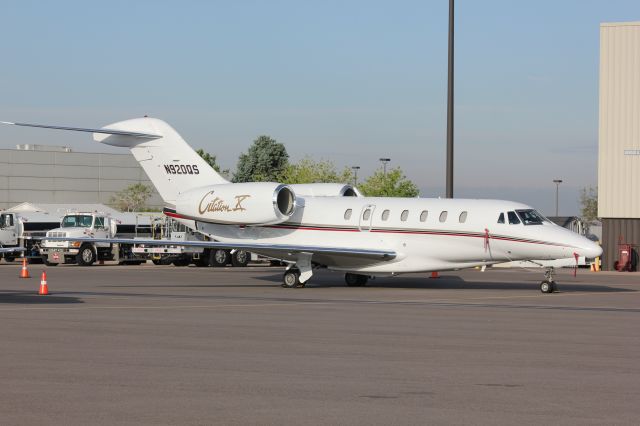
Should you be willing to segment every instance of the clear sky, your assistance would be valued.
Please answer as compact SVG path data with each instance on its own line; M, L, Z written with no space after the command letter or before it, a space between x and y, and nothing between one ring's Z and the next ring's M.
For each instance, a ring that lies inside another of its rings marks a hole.
M170 122L192 146L216 154L222 167L234 169L239 154L261 133L283 142L294 161L306 155L332 161L339 166L361 165L360 177L373 172L380 157L390 157L421 189L421 196L444 195L448 1L152 1L61 1L1 1L0 120L92 127L147 114ZM578 214L578 189L597 183L599 22L640 20L640 0L539 0L534 2L498 0L456 1L456 115L455 196L509 199L533 204L546 214L554 214L555 192L554 178L562 178L560 214ZM98 145L85 135L3 126L0 130L0 148L14 147L16 143L65 144L79 151L112 152L117 149Z

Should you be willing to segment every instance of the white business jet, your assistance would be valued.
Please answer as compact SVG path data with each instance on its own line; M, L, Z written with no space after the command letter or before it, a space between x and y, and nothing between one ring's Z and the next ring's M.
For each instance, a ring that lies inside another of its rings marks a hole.
M388 276L406 273L452 270L491 265L508 261L557 259L581 256L592 258L601 255L602 248L590 240L552 223L530 206L514 202L494 200L363 197L353 186L338 184L286 185L272 182L230 183L212 169L181 137L170 125L158 119L144 117L118 122L99 129L76 128L22 123L4 123L22 126L87 132L92 133L95 140L110 145L128 148L143 168L166 204L164 213L192 225L196 230L215 241L187 242L180 244L216 248L236 248L287 261L289 265L283 277L283 287L300 287L310 279L315 268L325 267L332 270L344 272L348 286L364 286L370 276ZM550 269L540 287L544 293L553 292L556 288ZM160 244L158 240L139 240L144 244ZM110 239L114 243L132 240Z

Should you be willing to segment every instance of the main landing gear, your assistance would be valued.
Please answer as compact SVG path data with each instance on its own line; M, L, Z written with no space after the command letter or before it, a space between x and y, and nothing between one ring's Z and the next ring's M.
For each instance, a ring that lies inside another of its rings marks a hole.
M554 268L552 267L545 271L545 278L540 285L540 289L542 293L550 293L557 292L557 285L553 277Z
M283 275L283 281L281 285L284 288L303 288L312 275L314 266L311 261L312 253L301 252L297 254L295 263L290 263ZM353 287L361 287L365 286L369 278L367 275L349 273L345 273L345 281L348 286Z
M300 281L300 272L297 268L293 267L290 269L286 270L283 276L283 282L281 286L284 288L301 288L306 285Z
M311 262L312 253L298 253L295 264L290 264L287 268L283 276L283 280L282 287L287 288L299 288L304 287L306 282L310 279L313 273L313 266Z

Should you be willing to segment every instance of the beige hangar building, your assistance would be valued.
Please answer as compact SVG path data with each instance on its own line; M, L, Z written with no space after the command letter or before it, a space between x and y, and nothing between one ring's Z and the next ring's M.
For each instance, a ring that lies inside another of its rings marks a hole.
M162 209L163 202L145 173L130 153L117 154L74 152L66 147L20 144L16 149L0 149L0 210L14 206L23 202L41 203L96 204L109 204L111 197L131 184L141 183L151 186L154 195L147 201L147 206Z
M640 251L640 22L622 22L620 23L603 23L600 27L599 135L598 184L598 216L602 219L603 227L602 243L604 251L603 256L603 268L611 271L618 256L618 242L622 242L635 245L636 253Z

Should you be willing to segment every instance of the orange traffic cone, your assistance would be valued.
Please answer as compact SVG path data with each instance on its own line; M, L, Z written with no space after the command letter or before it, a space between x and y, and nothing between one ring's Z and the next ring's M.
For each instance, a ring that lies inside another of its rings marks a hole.
M27 267L27 260L24 256L22 262L22 267L21 271L19 275L20 278L30 278L30 276Z
M429 278L439 278L439 275L437 271L435 271L431 273L431 277Z
M41 282L38 294L41 295L49 295L47 281L46 276L46 272L44 271L43 270L42 275Z

